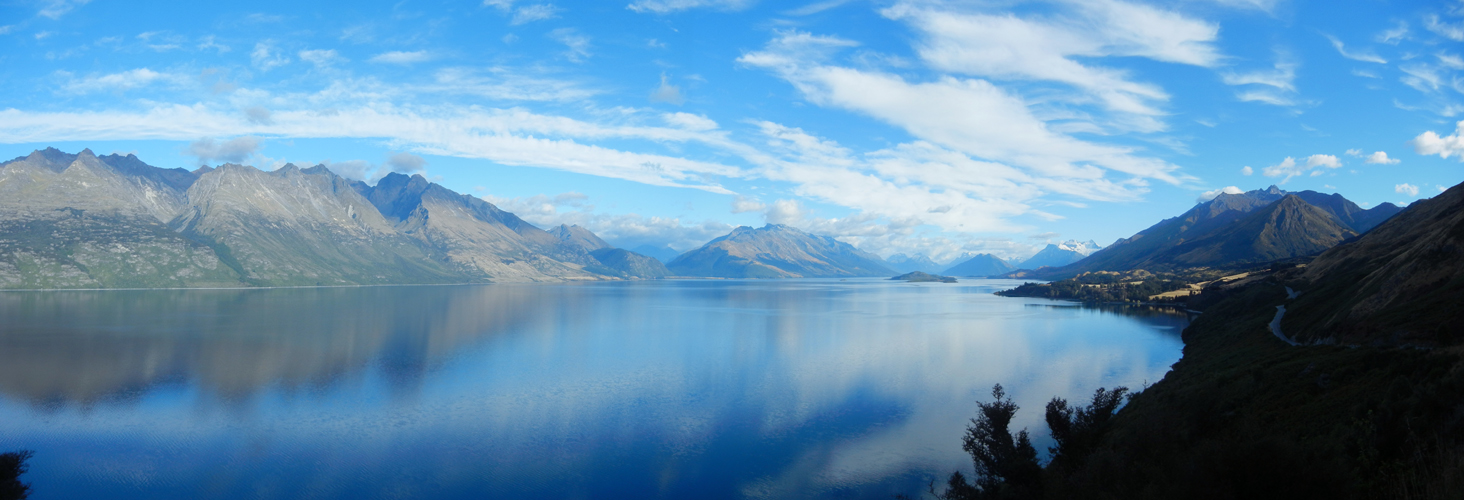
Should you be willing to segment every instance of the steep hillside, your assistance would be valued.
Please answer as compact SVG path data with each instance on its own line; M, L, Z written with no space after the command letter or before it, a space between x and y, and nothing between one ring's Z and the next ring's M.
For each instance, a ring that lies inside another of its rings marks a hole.
M391 226L419 244L434 258L447 261L461 273L480 273L493 281L553 281L561 279L602 279L604 275L584 269L596 263L583 248L566 244L557 237L479 198L453 192L418 175L408 176L393 173L382 179L373 187L358 183L354 187L387 217Z
M1123 239L1070 265L1030 272L1022 270L1023 276L1052 280L1065 279L1087 272L1145 269L1156 272L1178 271L1188 267L1211 267L1303 256L1323 249L1318 243L1342 241L1327 234L1337 228L1344 238L1366 231L1393 214L1396 206L1384 204L1369 210L1363 210L1339 195L1325 195L1309 191L1289 193L1273 186L1266 190L1257 190L1239 194L1221 194L1212 200L1198 205L1180 216L1164 220L1128 238ZM1274 205L1289 197L1293 199L1277 220L1267 222L1272 215L1247 220L1242 227L1233 225L1255 211ZM1302 210L1297 203L1311 206L1310 210ZM1324 219L1329 220L1325 227L1316 226ZM1299 220L1288 223L1289 218L1297 217L1309 222ZM1287 241L1287 237L1300 237L1299 241ZM1256 238L1266 240L1255 247ZM1314 205L1306 200L1317 201L1321 206Z
M181 233L199 241L211 242L222 258L252 285L346 285L403 283L452 283L482 280L484 276L463 273L424 253L414 241L398 233L370 202L353 189L350 182L319 166L302 170L291 164L269 173L251 167L229 164L202 175L187 192L189 207L171 223Z
M1458 185L1433 198L1417 202L1358 239L1326 251L1310 263L1296 288L1302 291L1282 322L1283 329L1306 341L1334 341L1346 344L1410 345L1427 346L1456 345L1464 341L1464 265L1464 185Z
M223 263L212 248L172 231L165 223L186 204L183 191L191 181L187 172L157 169L135 162L135 157L97 157L88 149L74 156L49 148L0 165L0 288L80 288L238 286L238 273Z
M788 226L771 224L761 228L739 227L699 248L686 252L666 266L675 274L681 276L744 278L849 277L868 276L891 276L896 274L879 257L829 237L810 234Z

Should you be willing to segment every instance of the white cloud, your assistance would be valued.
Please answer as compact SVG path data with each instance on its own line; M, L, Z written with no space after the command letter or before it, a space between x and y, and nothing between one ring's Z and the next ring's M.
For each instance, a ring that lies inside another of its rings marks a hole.
M1384 31L1378 34L1375 38L1378 42L1396 45L1408 35L1409 31L1409 25L1405 22L1399 21L1395 27Z
M1425 24L1425 28L1439 35L1454 41L1464 41L1464 26L1457 24L1451 24L1441 21L1438 15L1431 15L1426 18Z
M1335 169L1343 166L1339 159L1334 155L1316 154L1305 158L1303 162L1299 163L1292 157L1285 158L1281 163L1264 168L1262 174L1268 177L1284 177L1278 184L1284 184L1294 177L1305 175L1318 176L1326 172L1317 168Z
M1395 185L1395 192L1401 194L1405 194L1409 196L1417 196L1419 193L1419 187L1417 186L1406 183Z
M392 154L387 160L386 165L394 172L410 175L423 172L427 164L426 160L420 156L405 152Z
M714 121L704 116L681 112L667 113L662 115L663 120L669 125L678 128L695 131L708 131L718 129L718 124Z
M1253 174L1254 170L1249 166L1244 166L1241 170L1242 175L1249 176Z
M345 138L386 139L418 153L492 160L505 165L541 167L662 186L695 188L718 193L730 193L715 182L718 177L739 177L745 174L737 167L658 154L631 152L582 143L575 139L635 139L674 142L699 141L725 148L730 144L719 134L668 128L623 126L607 127L564 118L532 114L521 110L485 110L473 108L399 108L385 104L337 109L332 113L280 109L270 113L268 123L239 114L216 111L203 105L161 105L144 112L100 111L76 112L28 112L12 109L0 110L0 142L52 142L68 140L191 140L199 136L265 135L286 138Z
M1351 156L1362 156L1362 150L1354 148L1352 149L1345 150L1345 154Z
M336 50L303 50L297 53L300 60L308 62L320 68L330 67L334 64L347 62L347 60L339 55Z
M590 45L590 41L589 37L578 33L574 28L560 28L549 32L548 37L565 45L567 50L564 54L566 58L572 62L582 62L591 55L589 51Z
M1136 156L1131 149L1082 141L1053 131L1032 113L1023 100L984 80L944 77L928 83L912 83L897 75L822 64L821 59L837 48L853 45L844 39L785 32L760 51L743 55L738 62L772 71L795 86L810 102L823 106L852 110L901 127L916 138L981 158L1010 163L1050 179L1069 181L1054 184L1096 199L1131 198L1133 185L1120 187L1104 179L1105 170L1174 183L1181 182L1174 172L1178 167L1161 160Z
M557 17L561 9L551 4L535 4L515 9L510 22L511 25L520 25L536 21L551 19Z
M1364 62L1368 62L1382 64L1387 64L1388 61L1370 51L1358 51L1348 52L1345 48L1343 42L1334 36L1330 35L1326 35L1336 50L1345 58Z
M340 176L348 179L366 181L369 177L371 172L376 169L376 166L364 160L351 160L335 162L327 159L321 162L327 169Z
M1449 188L1445 186L1441 185L1436 185L1437 190L1441 193L1442 193L1448 190Z
M57 73L67 81L61 85L60 90L67 93L76 94L85 94L97 92L120 92L149 86L156 83L179 84L188 81L185 77L173 74L156 72L147 68L139 68L117 73L80 78L76 78L68 73Z
M1271 12L1274 8L1281 0L1212 0L1216 3L1235 8L1245 8L1259 10L1267 12Z
M1446 159L1453 155L1461 155L1461 161L1464 161L1464 120L1456 124L1456 130L1453 134L1441 137L1433 131L1427 131L1411 140L1409 144L1413 146L1416 153L1423 155L1436 155Z
M187 154L198 158L198 164L203 165L216 161L231 163L242 163L259 151L263 142L260 138L251 136L244 136L235 138L222 142L217 142L211 138L205 138L194 141L188 147Z
M1367 156L1364 162L1367 164L1395 164L1400 163L1401 160L1388 157L1387 153L1383 151L1377 151Z
M66 14L89 3L92 0L50 0L42 3L43 7L36 14L40 16L55 20L60 18Z
M1222 194L1241 194L1245 191L1235 186L1229 186L1222 188L1204 192L1197 198L1197 202L1200 203L1206 202L1212 200Z
M608 214L599 212L588 197L580 193L570 192L553 196L541 195L509 199L486 194L483 199L542 228L547 228L565 224L578 225L590 230L598 236L619 246L629 248L644 244L655 246L669 245L674 249L683 251L698 247L715 238L729 233L734 227L718 221L695 223L684 222L680 218L645 216L634 214Z
M626 6L630 10L641 13L649 12L659 14L664 14L677 11L701 8L708 8L718 10L734 11L744 9L752 5L755 0L637 0Z
M256 44L251 54L251 62L254 66L262 71L268 71L276 67L289 63L290 59L285 55L277 53L273 46L273 42L267 40Z
M682 105L685 100L678 86L670 84L666 75L662 74L660 78L660 84L650 95L649 99L653 102L663 102L676 105Z
M1272 87L1278 90L1292 92L1296 90L1294 85L1296 64L1284 58L1274 64L1273 69L1241 73L1231 72L1222 74L1222 80L1225 84L1234 86L1251 85L1259 85Z
M948 8L932 8L925 4L902 2L881 12L887 17L912 24L923 36L917 52L930 66L946 72L1011 80L1051 81L1064 84L1101 101L1107 110L1126 115L1120 122L1128 128L1146 131L1162 130L1164 126L1155 118L1164 114L1157 106L1168 100L1168 95L1156 85L1132 81L1126 72L1094 65L1097 57L1142 57L1160 61L1209 67L1218 63L1219 56L1213 44L1218 34L1218 26L1149 6L1112 0L1097 0L1070 4L1074 11L1071 16L1030 16L1025 18L1006 13L951 12Z
M268 109L261 106L250 106L243 110L248 120L252 123L263 125L269 125L273 123L272 112Z
M444 68L434 73L435 84L420 86L416 89L431 92L444 92L468 94L508 101L581 101L599 94L598 90L586 88L575 82L529 74L523 71L502 67L495 67L482 70L475 68Z
M765 209L766 205L758 201L741 196L737 196L732 202L731 213L736 214L751 212L759 212Z
M409 65L433 60L435 56L424 50L418 51L391 51L379 54L370 58L369 61L375 63L379 63Z
M1308 168L1323 167L1336 169L1342 166L1340 160L1334 155L1316 154L1308 157L1305 166Z

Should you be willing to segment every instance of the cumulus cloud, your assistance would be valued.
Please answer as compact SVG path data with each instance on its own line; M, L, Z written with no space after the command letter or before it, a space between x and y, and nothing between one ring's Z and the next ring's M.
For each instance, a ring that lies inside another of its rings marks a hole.
M1464 120L1456 123L1456 129L1453 134L1442 137L1432 131L1427 131L1411 140L1409 144L1413 146L1416 153L1423 155L1436 155L1446 159L1454 155L1461 155L1461 161L1464 161Z
M1331 35L1326 35L1333 46L1344 58L1365 62L1381 64L1387 64L1387 60L1370 51L1348 51L1341 40Z
M1294 177L1305 175L1318 176L1325 172L1317 168L1335 169L1342 166L1340 159L1333 155L1317 154L1305 158L1300 164L1292 157L1285 158L1281 163L1264 168L1262 174L1268 177L1284 177L1278 184L1284 184Z
M1395 192L1401 194L1405 194L1411 197L1416 197L1419 193L1419 186L1403 183L1401 184L1395 185Z
M427 164L426 160L420 156L410 153L402 152L391 155L385 164L394 172L409 175L423 172Z
M263 143L259 137L245 136L219 142L211 138L204 138L193 141L188 148L186 154L197 158L199 165L205 165L215 161L229 163L242 163L259 151Z
M732 202L731 211L734 214L763 211L766 207L766 205L758 201L741 196L737 196Z
M1241 170L1242 175L1249 176L1253 174L1254 170L1249 166L1244 166Z
M408 65L429 61L435 58L427 51L422 50L418 51L391 51L379 54L370 58L368 62L389 64Z
M660 84L650 95L651 102L663 102L671 104L679 105L683 104L685 100L678 86L670 84L666 75L662 74L660 78Z
M753 4L755 0L636 0L627 6L628 9L640 13L649 13L663 14L685 10L701 8L708 8L716 10L734 11L744 9Z
M1202 203L1212 200L1222 194L1241 194L1245 191L1235 186L1228 186L1226 187L1204 192L1197 198L1197 202Z
M1383 151L1377 151L1365 157L1364 163L1369 164L1395 164L1400 163L1401 160L1388 157L1387 153Z
M268 71L272 69L289 63L290 59L286 56L278 52L274 47L272 41L267 40L256 44L250 55L252 65L262 71Z

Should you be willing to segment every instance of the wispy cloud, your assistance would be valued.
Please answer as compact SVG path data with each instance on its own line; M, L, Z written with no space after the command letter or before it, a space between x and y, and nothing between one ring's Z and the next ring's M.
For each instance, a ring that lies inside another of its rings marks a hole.
M375 55L369 59L370 62L377 63L407 65L430 61L435 57L426 50L420 50L418 51L390 51Z
M65 93L76 94L85 94L103 92L121 92L150 86L156 84L179 84L187 81L187 78L175 74L158 72L147 68L139 68L131 70L108 74L79 77L63 72L56 75L64 80L59 90Z
M280 53L275 49L273 41L265 40L267 41L257 42L250 55L252 65L262 71L268 71L272 69L289 63L290 59L285 55Z
M752 5L756 0L636 0L626 7L634 12L664 14L678 11L704 8L708 9L734 11L744 9Z
M1330 35L1326 35L1338 53L1345 58L1364 62L1368 62L1382 64L1387 64L1388 61L1372 52L1367 50L1349 52L1345 47L1343 42L1334 36Z
M59 19L65 15L89 3L92 0L50 0L42 3L42 7L37 13L37 15L51 19Z
M548 37L565 45L567 50L564 54L567 59L573 62L582 62L590 56L590 41L589 37L580 33L575 28L561 28L550 31Z
M1267 167L1262 170L1263 175L1269 177L1284 177L1278 184L1284 184L1293 178L1304 175L1318 176L1325 172L1320 168L1331 169L1337 169L1343 165L1337 156L1322 154L1316 154L1305 158L1300 162L1289 156L1278 164Z

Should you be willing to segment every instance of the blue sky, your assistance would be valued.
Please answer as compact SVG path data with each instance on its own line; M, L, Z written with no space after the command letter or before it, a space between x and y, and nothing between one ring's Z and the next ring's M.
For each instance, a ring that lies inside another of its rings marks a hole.
M265 168L323 163L342 175L371 182L388 172L420 173L452 189L481 196L542 226L577 222L622 246L665 244L684 250L740 226L778 222L837 237L882 255L923 252L941 261L969 251L1023 258L1050 241L1091 239L1105 245L1183 211L1210 192L1268 187L1340 193L1364 205L1412 202L1460 182L1464 143L1457 124L1464 113L1464 2L1229 0L1162 2L1088 1L877 1L635 0L631 3L503 0L309 3L259 1L242 5L50 0L0 5L0 156L16 157L40 147L134 153L148 163L167 168L238 162Z

